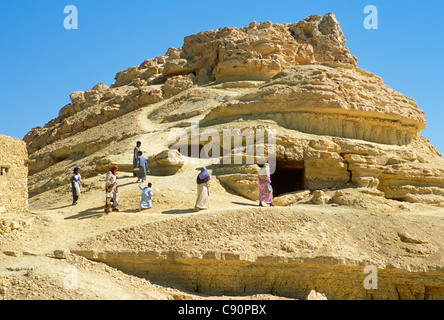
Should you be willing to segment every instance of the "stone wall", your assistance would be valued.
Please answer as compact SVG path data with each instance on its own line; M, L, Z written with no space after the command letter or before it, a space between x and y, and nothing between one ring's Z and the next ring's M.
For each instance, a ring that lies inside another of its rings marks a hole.
M27 166L28 162L28 155L25 143L19 139L6 136L0 134L0 213L6 213L27 210L28 208L28 195L27 180L28 170Z

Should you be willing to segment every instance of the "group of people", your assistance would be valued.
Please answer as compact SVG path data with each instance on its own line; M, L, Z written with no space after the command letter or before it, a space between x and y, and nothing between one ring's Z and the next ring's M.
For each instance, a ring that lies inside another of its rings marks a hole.
M105 179L106 183L106 201L105 212L109 214L110 210L114 211L119 211L118 206L118 198L117 175L118 166L113 166L107 174ZM152 199L153 195L152 184L150 181L146 187L139 184L139 189L143 190L142 191L142 195L139 207L139 212L143 209L148 209L152 207ZM137 182L141 181L139 179ZM146 173L145 178L146 180Z
M197 199L194 207L195 211L203 210L209 208L210 196L209 190L211 177L206 167L202 167L196 179L197 189ZM105 211L107 214L111 211L119 211L118 206L117 166L113 166L106 175L105 182L105 190L106 194ZM268 205L273 207L273 189L271 185L271 180L269 164L266 162L258 172L259 192L259 206ZM141 142L137 141L133 156L133 168L134 176L138 178L137 182L143 182L147 179L147 175L150 171L146 160L143 156L143 152L140 150ZM145 188L140 183L138 188L142 191L141 200L139 206L139 211L151 208L152 204L153 191L151 181ZM76 205L80 195L80 187L83 182L81 176L79 167L75 167L71 179L71 183L73 199L73 205Z
M106 175L105 180L105 191L106 197L104 210L107 214L111 211L119 211L117 174L118 166L114 165L110 169ZM137 182L143 183L147 178L147 174L150 173L146 158L143 156L143 152L140 149L142 143L138 140L134 149L133 158L133 168L134 176L138 178ZM75 167L71 179L71 185L73 200L72 205L76 205L81 192L80 190L83 182L80 172L80 167ZM139 184L139 188L141 189L142 193L139 210L148 209L152 207L152 199L153 195L152 184L151 182L145 187Z
M105 208L104 210L107 214L111 211L119 211L118 206L119 206L118 199L118 189L117 176L118 166L112 166L106 175L105 182L105 194L106 192ZM73 172L71 179L71 187L72 191L73 201L72 205L76 205L80 195L81 191L81 186L83 182L80 172L80 168L76 167ZM142 195L139 207L139 211L144 209L148 209L152 207L152 199L153 195L152 184L150 181L146 187L144 187L139 183L139 187L142 191Z
M269 164L265 163L263 167L259 171L258 175L259 187L259 206L263 206L264 203L272 207L274 206L273 201L273 191L271 183L271 178ZM209 208L209 192L210 182L211 178L206 167L203 167L198 175L196 180L197 186L197 198L194 210L196 211Z

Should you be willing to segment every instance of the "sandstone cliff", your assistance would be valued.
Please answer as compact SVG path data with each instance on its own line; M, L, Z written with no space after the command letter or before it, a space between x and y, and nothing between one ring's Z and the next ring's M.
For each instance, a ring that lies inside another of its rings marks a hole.
M42 127L33 128L24 138L30 155L30 194L34 195L43 191L66 183L67 164L75 162L83 165L87 177L100 173L112 163L119 163L123 168L130 169L130 147L137 137L144 136L157 146L150 156L159 158L158 153L165 153L172 144L164 138L173 128L184 127L192 121L199 121L201 129L213 128L222 132L224 128L246 129L259 127L276 130L277 134L276 156L279 167L296 168L304 171L299 187L283 191L313 190L326 188L361 187L380 190L385 197L405 201L439 203L443 202L443 157L419 133L425 128L424 113L413 100L385 85L380 77L357 67L356 60L345 46L345 38L334 15L328 14L323 17L315 15L296 23L282 25L269 22L258 24L254 22L240 29L230 27L207 31L186 37L181 48L169 48L165 54L118 73L113 84L109 87L101 83L86 91L78 91L71 94L71 103L60 109L59 116ZM219 179L230 189L252 199L256 197L256 185L254 169L239 169L237 175L223 172L228 168L219 168ZM183 163L183 159L172 170L162 169L166 172L177 172ZM143 115L141 121L133 121L136 115ZM208 142L200 141L201 148Z
M357 60L348 50L343 32L333 14L315 15L294 24L253 23L239 29L228 27L187 36L181 48L169 48L163 56L156 57L117 73L113 85L98 84L89 90L72 92L71 103L61 108L58 116L42 127L33 128L24 138L29 154L29 192L33 209L40 217L24 242L30 250L42 255L51 247L66 245L76 254L68 259L84 274L96 280L96 270L76 255L108 264L127 273L200 294L247 294L270 293L291 298L304 298L315 287L332 299L435 299L443 297L442 208L444 204L444 161L441 154L420 134L426 124L423 112L412 99L388 87L380 77L358 67ZM277 160L272 179L276 208L258 208L257 164L263 160L259 154L249 155L247 145L241 145L241 163L235 164L238 149L222 138L224 130L230 130L244 141L259 142L259 131L276 140L275 148L267 145L264 151ZM155 191L154 206L149 213L138 213L139 193L132 175L132 151L138 139L148 160ZM120 212L103 216L103 176L113 164L119 166ZM194 211L196 169L204 165L211 171L211 209L203 213ZM75 209L70 206L69 176L74 166L80 166L85 183L81 200ZM363 285L363 267L369 264L380 268L380 291L367 290ZM192 152L195 146L199 152L211 150L211 158L198 160ZM157 298L191 297L168 291ZM221 146L206 148L220 137ZM107 278L110 271L99 270L100 277Z

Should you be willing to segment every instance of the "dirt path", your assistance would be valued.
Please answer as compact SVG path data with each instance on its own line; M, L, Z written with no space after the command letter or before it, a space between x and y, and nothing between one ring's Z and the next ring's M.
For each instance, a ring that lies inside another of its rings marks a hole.
M132 173L120 172L118 180L120 211L104 214L104 174L85 180L83 192L76 207L71 205L72 200L69 186L63 186L31 198L29 213L10 217L32 221L29 226L14 236L1 238L0 247L0 298L7 299L237 299L282 299L272 295L220 297L196 295L171 288L156 285L147 280L129 275L101 263L94 262L69 252L83 241L102 250L130 250L134 244L149 250L159 245L166 250L186 250L191 247L196 252L223 250L247 256L263 255L306 256L326 254L352 260L356 258L382 264L395 261L400 266L442 265L443 255L441 230L444 225L444 209L426 206L412 206L410 211L387 213L360 210L344 206L301 204L289 207L261 208L255 202L233 194L223 188L214 176L210 189L211 198L210 209L199 212L193 210L196 194L195 179L199 165L189 165L173 176L148 176L154 190L153 208L139 212L140 191ZM399 235L404 232L417 237L425 244L401 241ZM101 240L94 240L99 235Z
M113 230L183 217L203 214L193 210L195 195L192 182L190 189L178 193L171 185L171 179L163 177L149 177L154 186L154 205L152 209L138 212L140 193L135 179L130 173L120 173L118 181L119 185L120 211L104 214L103 175L85 180L83 192L76 207L71 205L72 200L69 186L60 187L31 199L29 213L12 217L30 221L30 226L26 228L15 237L4 237L0 243L0 298L9 299L185 299L203 298L173 289L157 286L144 279L130 276L103 264L95 263L86 259L69 253L69 249L75 247L79 241ZM247 205L255 205L247 200L229 196L226 200L222 197L211 204L216 207L222 203L230 207L236 206L233 200L237 200ZM59 259L54 258L55 251L68 253L66 257ZM78 286L70 289L69 280L75 276ZM189 177L193 182L195 171L184 173L182 179ZM213 190L220 188L215 182ZM175 199L174 203L166 199Z

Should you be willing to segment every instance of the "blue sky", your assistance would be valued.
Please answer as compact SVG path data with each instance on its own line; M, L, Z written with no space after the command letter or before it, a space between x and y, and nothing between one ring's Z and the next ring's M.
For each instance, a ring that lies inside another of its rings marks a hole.
M387 85L413 99L426 114L427 128L422 132L440 152L444 152L443 129L444 109L442 95L444 91L444 65L443 61L444 43L444 1L391 0L379 1L367 0L283 1L241 0L207 1L75 0L2 0L0 4L0 37L1 41L0 60L0 134L22 138L33 127L42 126L56 116L61 108L70 102L69 95L74 91L91 89L97 83L113 84L116 73L150 58L164 54L169 47L181 47L185 36L202 31L228 26L241 27L253 21L260 22L268 20L275 23L296 22L313 14L323 15L330 12L335 14L347 39L347 46L353 55L358 56L358 66L383 78ZM64 7L72 4L78 8L78 30L68 30L64 28ZM363 23L365 17L364 8L368 5L375 5L378 11L378 29L365 29Z

